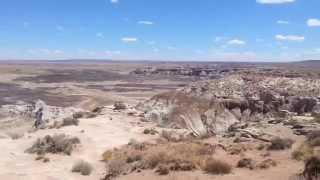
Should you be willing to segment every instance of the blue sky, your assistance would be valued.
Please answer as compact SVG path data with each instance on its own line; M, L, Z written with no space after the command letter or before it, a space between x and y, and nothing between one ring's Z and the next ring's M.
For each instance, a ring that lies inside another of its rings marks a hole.
M113 59L154 60L243 61L281 61L311 59L320 59L320 0L314 0L22 0L2 0L0 8L0 59L65 59L76 58Z

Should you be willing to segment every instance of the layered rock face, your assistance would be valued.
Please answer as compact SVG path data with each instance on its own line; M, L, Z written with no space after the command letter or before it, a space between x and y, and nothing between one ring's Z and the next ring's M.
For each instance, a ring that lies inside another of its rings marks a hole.
M34 122L35 118L35 112L40 108L44 109L43 110L43 121L50 123L52 123L55 121L60 121L65 118L68 117L72 116L75 112L79 112L81 110L71 107L66 108L51 106L47 105L44 101L40 100L39 100L31 104L30 104L22 102L20 104L14 105L4 105L0 107L0 113L1 117L0 120L2 124L2 128L15 126L16 127L26 123L31 124Z
M146 102L137 106L137 108L144 111L148 120L157 122L160 126L172 128L178 128L189 129L197 136L204 136L212 134L222 134L227 131L230 126L238 122L251 121L261 121L273 117L277 117L289 112L300 114L315 112L319 110L320 94L320 81L300 78L270 77L254 75L240 75L231 75L221 79L198 82L191 85L175 91L161 94L155 96Z

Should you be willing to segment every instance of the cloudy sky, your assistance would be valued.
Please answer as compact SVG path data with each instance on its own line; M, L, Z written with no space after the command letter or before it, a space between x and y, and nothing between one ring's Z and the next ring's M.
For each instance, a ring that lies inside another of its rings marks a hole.
M0 59L75 59L79 58L104 59L161 60L234 61L284 61L310 59L320 59L320 0L315 0L2 0L0 8Z

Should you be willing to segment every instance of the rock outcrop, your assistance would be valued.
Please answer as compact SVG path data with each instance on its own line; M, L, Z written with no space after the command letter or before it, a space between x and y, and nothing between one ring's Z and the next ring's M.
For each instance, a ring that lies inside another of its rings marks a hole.
M198 82L178 90L157 95L142 104L138 104L137 108L144 111L147 119L155 122L164 127L189 129L197 136L206 136L212 134L222 134L227 131L230 126L236 123L246 121L259 121L273 117L278 117L283 116L283 112L292 112L298 114L311 113L316 110L319 104L320 90L320 81L316 80L300 78L268 77L264 76L238 75L231 75L221 79Z
M12 105L5 105L1 106L0 111L2 118L0 119L2 123L2 127L0 128L13 127L11 126L17 127L24 124L33 124L33 123L35 119L35 112L40 108L44 109L43 110L43 121L49 124L51 124L55 122L56 121L63 121L65 118L70 117L75 113L81 111L81 110L76 108L70 107L66 108L51 106L47 105L44 101L40 100L37 101L31 104L21 102L20 104Z

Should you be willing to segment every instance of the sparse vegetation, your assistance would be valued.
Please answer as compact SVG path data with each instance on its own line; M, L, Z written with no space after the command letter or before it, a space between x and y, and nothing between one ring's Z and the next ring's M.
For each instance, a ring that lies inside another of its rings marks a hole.
M160 175L166 175L170 173L168 172L170 172L168 167L164 165L160 165L157 169L156 172Z
M8 136L13 140L16 140L21 138L25 135L23 133L19 132L10 132L6 133L7 135Z
M317 123L320 123L320 113L313 113L312 115L314 119L313 121Z
M75 145L80 143L80 140L76 137L69 137L64 134L60 134L58 135L54 135L52 136L48 135L41 139L37 139L37 141L32 145L33 146L29 148L24 152L31 153L41 154L52 153L62 153L67 155L71 155L72 152L75 146Z
M314 131L310 132L307 136L307 140L306 141L309 145L313 147L318 146L320 146L320 130L316 130L318 131Z
M73 166L71 171L74 172L80 173L82 175L86 176L90 175L93 169L92 165L89 163L85 161L81 160L77 162L73 165Z
M158 130L157 132L156 130L152 128L150 129L144 129L143 133L146 134L148 134L153 135L158 134Z
M233 167L229 164L223 161L211 158L207 159L203 168L203 170L207 172L207 173L216 174L227 174L231 172L232 168Z
M204 162L207 162L207 159L211 158L215 151L215 146L213 145L203 143L194 141L186 142L167 142L160 142L156 144L140 143L136 142L130 143L120 149L108 150L103 155L103 159L107 164L107 177L115 177L124 173L133 171L141 169L156 169L156 172L160 174L168 174L167 170L170 171L189 171L195 169L200 169L204 170L209 167L205 166ZM208 166L210 165L211 161L208 161Z
M320 131L311 131L307 136L307 137L306 141L297 148L292 154L292 158L300 161L309 159L314 156L315 150L314 152L314 148L320 146Z
M121 101L118 101L114 103L114 110L124 110L128 107Z
M50 159L49 158L44 156L45 155L39 155L34 159L37 161L43 161L41 162L46 163L50 161Z
M68 117L70 118L64 118L62 122L62 126L73 126L71 125L78 126L79 124L79 120L78 119L73 117Z
M297 148L297 149L292 152L292 158L299 161L305 160L311 157L312 157L314 152L312 147L308 144L304 143Z
M267 159L265 160L264 160L261 162L257 164L257 167L261 169L268 169L268 168L277 166L277 162L271 159Z
M58 129L65 126L78 126L79 124L79 120L76 118L72 117L69 117L65 118L61 121L55 121L51 127L48 128L54 128Z
M255 162L250 158L243 158L245 159L240 159L242 160L238 161L237 167L239 168L243 168L254 169L255 167Z
M305 162L305 168L303 173L303 177L304 176L306 180L316 180L320 178L320 158L315 156L314 156L310 158Z
M284 139L280 138L275 138L271 140L271 144L268 148L268 150L281 150L290 149L292 145L295 142L291 139L287 139L289 138Z

